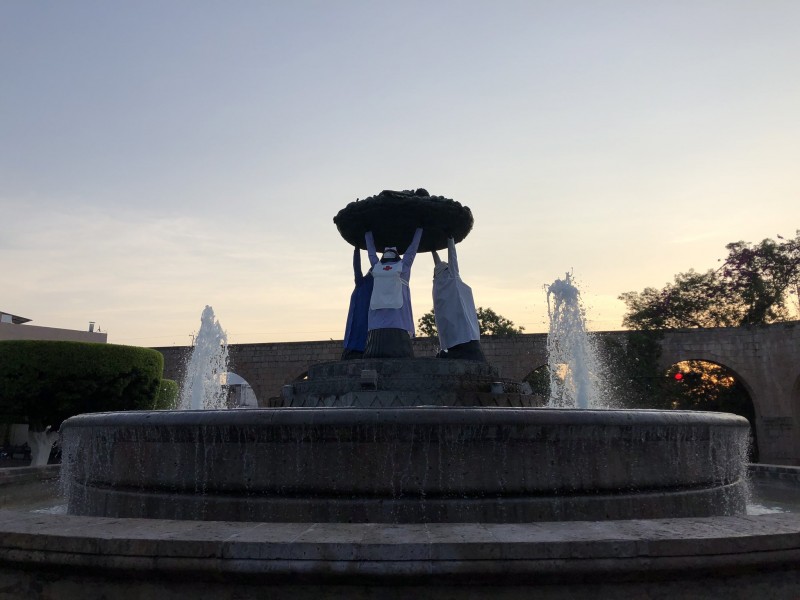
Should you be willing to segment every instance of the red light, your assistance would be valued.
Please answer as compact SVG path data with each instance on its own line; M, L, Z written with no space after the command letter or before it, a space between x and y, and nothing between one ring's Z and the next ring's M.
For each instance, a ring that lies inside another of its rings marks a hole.
M677 372L676 374L675 372L674 378L676 381L680 381L683 380L684 376L683 375L681 372Z

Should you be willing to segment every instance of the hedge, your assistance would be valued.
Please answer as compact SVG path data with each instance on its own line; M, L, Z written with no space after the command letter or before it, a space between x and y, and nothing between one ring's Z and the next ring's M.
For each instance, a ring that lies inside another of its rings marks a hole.
M154 408L157 410L172 409L176 408L178 400L179 388L178 384L176 381L169 379L162 379L159 388L155 401Z
M0 342L0 412L26 417L33 428L42 429L46 426L58 427L63 420L77 414L92 412L149 409L153 408L163 372L163 356L158 351L146 348L108 344L61 341L12 340Z

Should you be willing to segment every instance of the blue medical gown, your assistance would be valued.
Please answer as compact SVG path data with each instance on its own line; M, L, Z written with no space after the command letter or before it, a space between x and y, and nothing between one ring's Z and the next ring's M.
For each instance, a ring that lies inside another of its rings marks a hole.
M353 266L355 286L351 294L343 345L346 350L364 352L368 331L368 321L369 307L374 281L370 273L363 275L361 269L361 257L359 247L354 247Z

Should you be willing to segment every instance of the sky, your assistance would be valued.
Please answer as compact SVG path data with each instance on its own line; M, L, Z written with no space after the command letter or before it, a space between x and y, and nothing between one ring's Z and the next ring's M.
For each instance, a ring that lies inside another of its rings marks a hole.
M205 305L211 305L231 343L342 339L352 281L351 250L331 220L349 202L390 190L423 188L471 207L476 225L459 247L459 267L479 306L489 307L534 334L548 329L546 286L570 271L581 289L590 331L619 330L625 309L619 294L664 285L678 272L716 268L728 242L794 235L800 224L800 4L794 0L546 1L236 0L0 1L0 310L32 319L31 325L85 330L93 320L112 343L146 346L189 345ZM415 319L431 308L432 257L419 253L410 276Z

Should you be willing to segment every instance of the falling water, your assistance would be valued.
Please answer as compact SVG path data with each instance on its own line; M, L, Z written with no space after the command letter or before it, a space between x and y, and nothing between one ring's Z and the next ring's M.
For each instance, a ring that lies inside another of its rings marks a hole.
M227 336L215 317L212 307L207 305L201 314L201 326L195 340L195 344L187 366L186 375L181 389L180 402L180 409L210 409L225 408L227 397L224 378L228 369L228 355Z
M580 297L579 291L572 281L571 275L567 273L564 280L557 280L547 288L548 313L550 318L550 328L547 341L548 365L550 376L550 392L549 405L555 407L580 408L602 408L594 380L598 372L598 363L591 339L586 330L585 321L585 312Z

